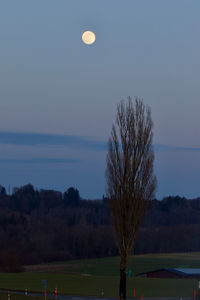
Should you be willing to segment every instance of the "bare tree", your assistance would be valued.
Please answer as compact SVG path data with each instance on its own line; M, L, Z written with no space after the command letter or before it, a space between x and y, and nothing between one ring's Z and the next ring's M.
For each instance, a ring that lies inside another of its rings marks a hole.
M112 127L111 135L108 143L109 147L107 157L107 167L106 171L107 187L107 195L109 199L112 214L117 238L117 242L120 255L120 278L119 295L121 300L126 298L126 276L127 258L130 253L133 246L136 232L140 225L144 217L148 202L153 199L156 185L156 179L153 170L154 155L152 147L152 139L153 135L152 131L153 123L151 117L151 111L149 107L145 107L141 99L135 99L135 104L128 96L128 102L122 101L118 104L117 109L116 123Z

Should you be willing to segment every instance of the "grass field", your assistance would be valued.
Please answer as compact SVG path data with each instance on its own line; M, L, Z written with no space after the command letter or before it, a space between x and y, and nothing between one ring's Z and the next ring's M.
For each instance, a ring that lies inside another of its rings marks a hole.
M104 297L118 297L119 271L119 257L111 258L83 260L70 261L53 264L46 264L42 265L28 266L25 273L11 274L0 273L0 288L20 290L39 291L43 291L42 280L47 279L47 291L53 293L56 286L58 289L58 293L62 293L74 295L102 296L102 291ZM167 296L171 297L175 296L180 297L192 297L194 288L198 287L198 280L184 279L152 279L133 276L127 279L127 291L128 297L133 297L133 290L136 289L136 297L140 297L143 293L145 297L163 297ZM129 259L128 269L132 270L134 275L141 272L162 268L171 267L187 267L200 268L200 253L188 253L186 254L167 254L134 256Z
M70 274L87 274L101 276L119 276L119 257L112 257L110 258L95 259L83 260L78 260L40 265L28 266L26 268L27 271L36 272L59 272ZM157 254L139 255L131 256L128 261L128 269L132 270L134 275L138 273L152 270L161 268L186 267L196 268L200 268L200 252L196 253L187 253Z

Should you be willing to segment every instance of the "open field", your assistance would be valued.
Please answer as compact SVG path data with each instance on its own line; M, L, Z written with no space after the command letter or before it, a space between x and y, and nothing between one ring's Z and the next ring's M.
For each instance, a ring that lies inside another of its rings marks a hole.
M85 277L78 275L57 274L39 273L25 273L23 274L0 274L0 286L7 289L22 290L26 288L30 291L41 291L43 290L41 282L42 278L47 280L47 291L53 293L56 286L58 287L58 293L71 295L94 296L102 296L102 291L104 292L103 297L118 297L118 285L119 279L111 276L95 276ZM139 297L143 294L147 297L161 297L165 296L170 297L175 296L179 297L180 296L188 297L193 295L193 288L197 286L197 280L179 279L158 279L136 278L129 278L127 282L127 293L128 297L133 297L133 289L136 288L136 296Z
M43 291L42 280L47 279L47 291L53 293L56 286L58 289L58 293L62 293L70 295L96 296L113 297L118 297L119 269L119 257L113 258L95 259L70 261L53 264L48 264L33 266L28 266L25 273L11 274L0 273L0 288L19 290L25 290L26 288L30 291ZM133 276L127 279L127 291L128 297L133 297L133 290L136 289L136 297L140 297L143 293L145 297L192 297L194 288L198 287L198 280L184 279L152 279ZM130 258L128 269L133 270L133 274L150 270L167 267L189 267L200 268L200 253L188 253L186 254L169 254L147 255L134 256Z
M75 260L64 262L36 265L26 267L26 271L37 272L47 272L73 274L85 274L101 276L119 276L119 264L120 260L119 257L112 257L110 258L93 259L85 260ZM131 256L128 261L128 269L132 269L133 275L143 272L161 268L186 267L196 268L200 268L200 252L196 253L183 253L161 254L157 254L139 255Z

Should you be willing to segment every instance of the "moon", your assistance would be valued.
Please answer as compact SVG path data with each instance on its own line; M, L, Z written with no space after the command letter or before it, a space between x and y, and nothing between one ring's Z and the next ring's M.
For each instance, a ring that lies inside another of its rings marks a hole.
M82 35L82 40L85 44L90 45L94 43L96 39L96 37L94 33L95 32L89 31L85 31Z

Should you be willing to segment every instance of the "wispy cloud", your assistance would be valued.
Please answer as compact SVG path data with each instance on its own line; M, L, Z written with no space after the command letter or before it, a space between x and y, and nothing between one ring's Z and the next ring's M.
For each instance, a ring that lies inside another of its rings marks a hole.
M99 151L108 149L107 148L107 143L103 141L96 140L87 138L88 137L69 135L48 134L32 133L26 133L6 132L2 132L1 130L0 135L0 144L23 145L29 146L48 145L59 145L86 149Z
M66 146L72 148L89 150L98 151L107 151L107 141L103 141L82 136L68 135L51 134L35 133L11 132L0 131L0 144L20 145L23 146L52 146L50 145L59 146ZM155 152L179 151L200 151L200 147L188 147L172 146L161 144L155 144L153 145ZM55 160L56 163L56 159L51 159L52 164ZM61 159L60 162L64 162L65 159ZM49 162L47 158L46 162ZM44 162L44 159L41 160Z
M23 159L25 160L17 159L0 159L0 163L7 163L28 164L50 164L57 164L62 163L60 164L67 163L79 163L82 161L79 159L73 159L55 158L37 158L33 159Z
M192 151L199 152L200 150L200 148L198 147L184 147L176 146L172 146L161 144L154 144L154 148L155 152L161 152L178 151Z

